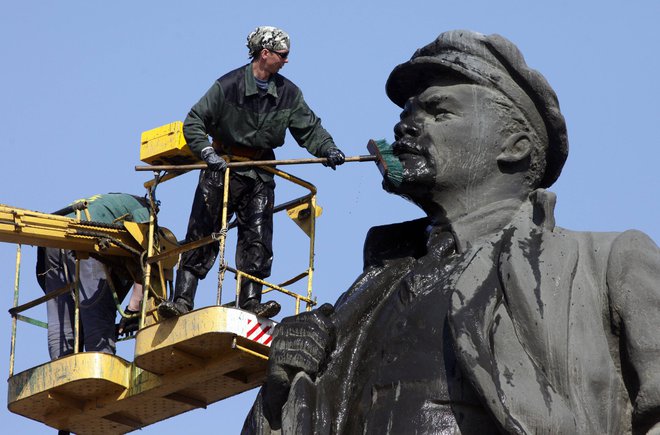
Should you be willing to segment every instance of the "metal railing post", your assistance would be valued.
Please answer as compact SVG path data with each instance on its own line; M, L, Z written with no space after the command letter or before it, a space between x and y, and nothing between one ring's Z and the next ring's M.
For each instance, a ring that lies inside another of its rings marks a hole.
M80 350L80 286L79 277L80 279L80 259L76 258L75 262L74 303L74 353L78 353Z
M221 225L219 245L219 260L218 279L217 292L216 305L221 305L222 291L224 277L226 269L225 256L225 251L227 232L227 219L229 195L230 169L226 168L224 172L223 193L223 205L221 219Z
M20 271L21 253L21 244L17 244L16 261L15 279L14 288L13 308L18 307L19 295ZM17 315L13 313L12 318L12 327L11 344L10 353L9 376L13 376L14 369L15 353L16 340L17 326Z
M154 195L154 191L157 185L157 182L148 188L148 192L150 208L149 224L147 246L147 251L145 259L145 263L143 273L143 300L141 306L141 310L139 325L139 329L143 328L145 324L147 308L147 304L151 283L151 263L147 262L146 259L152 256L154 251L154 239L156 220L156 207ZM160 179L156 173L155 180Z

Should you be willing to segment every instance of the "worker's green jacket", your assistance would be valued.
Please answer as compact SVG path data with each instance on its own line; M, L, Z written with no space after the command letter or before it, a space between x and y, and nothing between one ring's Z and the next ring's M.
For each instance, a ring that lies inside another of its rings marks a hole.
M107 194L98 194L91 197L74 201L76 203L85 201L92 221L106 223L115 223L127 220L136 222L145 223L149 221L150 213L145 199L130 194L122 193L109 193ZM76 213L68 213L66 217L76 217ZM86 220L85 214L82 214L82 220Z
M274 74L269 81L269 86L266 92L258 90L252 70L252 63L232 71L219 78L199 101L191 109L184 123L183 132L191 151L199 157L202 150L210 145L208 135L228 149L235 145L267 151L261 157L268 159L275 158L271 150L284 144L287 127L299 145L318 157L322 157L330 147L335 146L332 138L322 126L321 121L305 102L301 91L297 86L280 74ZM260 171L260 175L264 178L264 173Z

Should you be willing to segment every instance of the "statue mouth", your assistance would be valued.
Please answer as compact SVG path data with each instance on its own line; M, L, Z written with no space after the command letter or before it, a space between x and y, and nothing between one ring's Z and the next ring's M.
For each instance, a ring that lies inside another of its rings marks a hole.
M392 151L394 155L398 157L411 154L420 156L424 154L423 153L419 146L409 139L404 137L395 141L392 145Z

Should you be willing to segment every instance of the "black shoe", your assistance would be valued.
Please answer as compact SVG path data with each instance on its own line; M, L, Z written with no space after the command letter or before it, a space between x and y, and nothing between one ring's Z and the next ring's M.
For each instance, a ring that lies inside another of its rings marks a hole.
M187 313L190 311L184 303L167 301L163 301L158 307L158 312L162 318L171 318L179 316Z
M243 309L251 312L258 316L258 317L271 318L275 316L279 313L281 309L281 305L275 301L269 301L264 303L260 303L255 300L250 300Z
M175 290L171 301L163 301L158 307L158 312L162 318L170 318L179 316L187 313L193 309L194 298L199 279L194 273L184 268L180 268L177 273L176 279Z

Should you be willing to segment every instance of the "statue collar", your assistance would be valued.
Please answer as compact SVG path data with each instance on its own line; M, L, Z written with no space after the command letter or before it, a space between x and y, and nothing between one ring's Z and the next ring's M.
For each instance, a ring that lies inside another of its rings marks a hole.
M426 230L431 234L435 231L449 231L453 233L458 253L463 253L472 246L476 245L479 241L499 231L507 225L512 219L521 206L521 202L516 199L508 199L489 204L459 218L448 224L438 227L430 227Z
M374 227L369 230L365 241L364 252L364 267L375 266L382 266L384 262L408 257L421 258L427 251L427 246L434 243L435 237L432 237L435 232L449 231L453 234L458 253L463 253L474 247L486 242L512 223L526 221L528 225L537 226L550 231L554 230L554 206L556 199L555 194L544 189L538 189L530 193L529 200L521 202L515 199L499 201L489 204L446 225L433 225L427 217L411 221Z
M491 203L457 219L450 223L442 226L436 226L430 225L427 229L429 242L433 239L432 234L437 231L449 231L453 233L458 253L464 252L484 241L510 224L516 218L523 214L527 215L525 219L532 219L537 226L550 230L554 229L554 208L556 201L556 195L544 189L536 189L529 194L528 201L521 202L516 199L509 199Z

